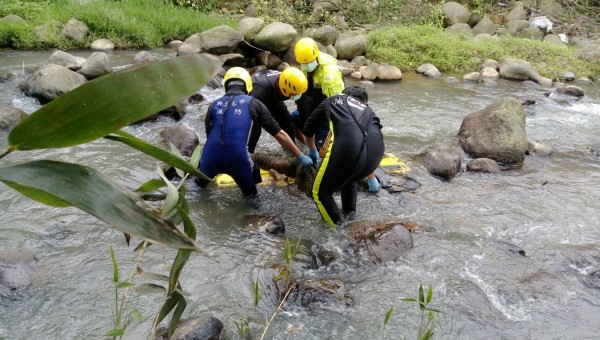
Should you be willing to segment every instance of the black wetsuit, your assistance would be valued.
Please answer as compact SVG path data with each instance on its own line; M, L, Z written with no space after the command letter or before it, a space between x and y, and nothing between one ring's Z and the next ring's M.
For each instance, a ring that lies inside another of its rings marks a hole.
M329 149L318 170L313 187L313 198L323 218L329 225L334 226L341 221L342 217L339 209L332 196L335 191L341 190L342 208L344 214L350 214L356 212L357 188L356 181L364 178L377 168L384 154L384 144L380 121L369 107L356 98L340 94L324 100L309 117L304 128L306 136L311 137L323 123L329 121L331 131L333 131Z
M294 134L290 118L290 113L284 102L287 98L283 96L278 88L278 83L281 72L278 71L265 69L257 72L252 75L253 89L250 93L251 96L261 101L268 109L281 128L288 134L293 141L295 141ZM258 140L258 137L253 135L252 138ZM260 130L258 130L258 134L260 137Z

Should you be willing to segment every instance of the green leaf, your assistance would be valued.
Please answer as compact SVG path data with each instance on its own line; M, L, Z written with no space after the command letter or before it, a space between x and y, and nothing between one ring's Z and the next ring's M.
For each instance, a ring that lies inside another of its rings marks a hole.
M170 148L172 153L177 155L182 158L183 158L182 154L181 153L177 147L174 144L170 143L169 142ZM175 168L176 172L180 178L184 178L185 174L183 171L177 168Z
M157 164L157 172L166 184L168 189L167 196L163 205L161 209L161 214L163 217L168 215L175 207L179 198L179 194L177 189L166 177L163 172L161 168Z
M44 204L55 207L67 207L71 206L71 204L59 198L49 194L46 192L32 188L20 185L16 183L8 181L4 181L5 184L10 187L26 196L30 198L38 201Z
M125 288L133 286L134 284L130 282L121 282L117 284L117 288Z
M173 294L167 298L164 302L156 318L155 325L159 325L162 320L173 310L179 301L177 296L174 295L176 294Z
M139 322L143 322L144 320L142 315L137 309L133 309L130 313L130 314L133 318Z
M138 293L143 294L147 294L158 293L163 294L166 290L163 286L151 283L144 283L135 287L134 290Z
M431 302L432 298L433 290L431 286L430 285L428 290L426 302L428 304Z
M428 340L432 338L434 334L434 331L432 330L427 330L423 335L421 338L421 340Z
M178 301L177 307L176 308L171 318L171 320L169 324L168 333L169 337L172 336L175 329L187 305L187 303L184 297L179 293L175 292L173 295L177 297Z
M143 140L121 130L104 137L107 139L121 142L135 149L166 163L193 175L210 181L214 181L200 172L196 167L192 167L186 160L179 156L159 147L152 145Z
M384 326L387 325L387 324L395 309L395 307L391 307L387 312L384 319Z
M169 280L169 290L168 294L173 293L182 271L190 256L191 252L187 250L179 250L174 261L170 271ZM194 224L187 214L185 213L184 209L178 206L178 212L181 217L183 221L184 226L184 230L190 238L195 240L196 236L196 229ZM183 191L182 195L185 195L185 191Z
M135 190L135 192L151 192L166 186L166 184L163 180L157 179L150 179L150 180L141 185L140 187Z
M413 298L402 298L399 300L403 301L408 302L417 302L417 300Z
M422 311L424 310L425 306L424 290L422 285L420 283L419 288L419 306Z
M9 150L25 150L66 147L93 141L158 112L191 95L208 82L214 70L222 64L220 60L208 54L194 54L181 57L171 58L167 60L142 64L123 71L112 73L88 82L46 104L13 128L8 137Z
M144 279L151 280L158 280L167 282L169 281L169 277L165 275L151 272L146 272L139 266L136 267L136 272L139 277Z
M113 266L113 282L118 283L119 281L119 272L117 263L115 257L114 251L111 244L110 246L109 246L109 247L111 258L111 259Z
M81 165L48 160L39 160L7 167L0 168L0 181L16 183L21 187L32 188L63 200L129 234L161 245L175 248L199 250L195 242L169 222L152 212L152 208L130 191L96 170Z
M112 337L123 336L124 334L124 329L118 328L119 329L114 329L104 334L104 336L108 336Z
M202 148L199 144L194 150L190 159L190 163L194 168L198 168L198 167L202 152Z

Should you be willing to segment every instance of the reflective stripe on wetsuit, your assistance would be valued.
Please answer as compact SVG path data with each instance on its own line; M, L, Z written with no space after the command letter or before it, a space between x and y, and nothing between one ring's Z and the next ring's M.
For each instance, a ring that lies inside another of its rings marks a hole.
M383 138L378 120L374 115L372 110L355 98L339 95L328 99L329 101L330 128L332 132L332 140L329 150L318 170L313 187L313 197L323 218L329 225L334 226L341 220L341 214L331 195L336 191L372 173L378 166L384 152ZM355 206L345 207L355 211Z

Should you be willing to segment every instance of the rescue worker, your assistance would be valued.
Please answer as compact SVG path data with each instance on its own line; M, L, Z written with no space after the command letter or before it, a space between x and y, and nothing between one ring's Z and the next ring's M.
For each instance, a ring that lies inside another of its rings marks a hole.
M296 60L300 65L301 69L305 72L308 80L308 89L296 102L298 110L292 113L292 121L297 138L306 144L303 137L303 129L307 118L312 112L324 99L341 93L344 88L344 84L343 77L337 65L337 60L329 54L319 51L317 43L312 39L307 37L299 40L295 45L294 51ZM317 144L322 144L327 136L327 125L317 135ZM312 161L316 161L314 157Z
M312 38L301 38L295 45L295 56L296 60L300 65L302 70L306 72L309 85L307 90L296 103L298 110L292 113L292 121L297 138L307 144L304 140L304 133L303 129L306 123L306 120L316 107L326 98L342 93L344 86L343 76L337 65L337 59L326 53L319 51L317 43ZM318 163L319 159L324 157L324 153L327 148L327 140L332 137L329 132L329 127L326 123L315 132L315 142L318 149L309 151L309 155L314 163ZM367 175L369 191L375 193L379 191L380 186L375 176L375 172Z
M346 216L352 215L356 212L357 190L357 182L372 173L378 166L384 154L384 144L380 121L368 105L368 96L364 88L352 86L346 88L343 93L326 99L310 115L304 128L306 135L307 144L310 150L316 150L314 135L318 128L325 122L329 122L331 134L331 142L328 150L318 169L312 191L313 198L323 218L330 226L334 226L342 221L342 213ZM332 194L341 189L342 212L341 214ZM378 181L374 178L368 181Z
M301 152L292 141L286 132L281 129L262 102L248 95L252 90L252 83L250 75L246 70L240 67L233 67L226 72L224 79L225 95L215 100L208 108L205 120L205 129L207 138L200 161L199 170L210 178L222 173L227 174L233 178L245 197L251 199L258 194L256 183L261 182L260 169L251 161L250 154L254 152L256 142L249 141L249 136L252 130L263 128L270 134L287 150L297 157L300 164L306 166L313 164L312 160ZM207 180L197 178L199 186L204 187L208 184Z
M308 87L308 82L306 77L303 72L294 67L288 67L281 72L274 70L265 69L254 73L252 77L253 88L249 95L259 100L267 107L275 120L284 131L289 135L293 142L295 142L294 133L290 118L290 114L284 101L289 99L298 100ZM252 139L258 139L259 136L251 136Z

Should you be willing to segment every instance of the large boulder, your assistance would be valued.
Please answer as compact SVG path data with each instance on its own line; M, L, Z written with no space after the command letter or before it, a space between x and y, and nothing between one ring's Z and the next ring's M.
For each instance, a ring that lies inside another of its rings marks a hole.
M74 70L80 69L85 62L85 58L77 57L70 54L60 50L56 50L58 51L53 52L49 58L47 62L50 64L60 65L68 68Z
M472 29L472 34L475 35L483 33L488 33L486 34L492 35L495 33L496 27L495 25L489 17L484 17L483 19L479 21L477 25L475 25Z
M425 151L423 155L423 162L427 170L432 174L446 180L450 180L460 172L461 168L461 159L459 154L453 150L443 148L439 148L430 148Z
M470 17L470 13L466 7L457 2L446 2L442 7L442 12L444 19L443 18L445 26L451 26L455 24L460 23L467 24Z
M367 40L364 35L353 32L345 32L340 34L336 40L334 46L337 51L338 55L338 59L352 60L354 57L362 55L366 52L367 48Z
M255 17L247 17L249 18L244 18L239 21L238 27L238 31L243 34L244 38L247 42L251 42L258 33L262 30L265 25L264 19Z
M316 29L313 34L313 39L318 42L326 46L334 44L338 37L339 37L339 33L336 28L330 25L325 25Z
M93 41L90 47L91 50L98 51L110 51L114 50L115 46L113 42L107 39L100 39Z
M218 340L223 338L224 330L224 325L222 321L212 316L198 316L185 319L179 321L172 335L168 340L190 340L194 339L201 340Z
M106 53L102 52L93 52L88 58L81 67L82 68L78 71L88 79L93 79L111 73L112 69L110 65L110 61Z
M381 65L379 68L378 72L377 79L387 81L397 81L402 79L402 74L401 70L397 67L392 65Z
M600 45L593 44L589 44L578 50L574 54L576 58L589 61L593 61L600 62Z
M525 20L515 20L508 22L506 25L506 34L512 35L516 35L521 31L524 29L529 28L529 21Z
M171 144L175 146L183 156L187 157L191 157L194 151L199 144L199 139L196 133L192 130L183 126L177 125L167 127L160 132L161 143L165 149L170 149Z
M540 41L544 38L545 34L546 33L542 30L536 27L528 27L523 29L516 34L517 37L524 39L538 40Z
M468 114L463 120L458 134L460 145L466 153L475 158L489 158L501 163L508 164L517 163L522 161L528 146L525 127L525 112L520 102L515 97L504 97L481 110Z
M227 25L222 25L193 35L186 39L183 44L179 47L177 55L179 56L204 52L218 55L230 53L234 51L240 42L244 41L244 37L243 34Z
M527 18L527 13L524 6L523 2L519 1L515 2L514 6L511 10L504 18L504 23L506 23L517 20L526 20Z
M4 23L21 24L26 24L26 20L21 17L17 15L11 14L10 14L0 18L0 23Z
M310 307L315 304L336 304L346 306L352 305L354 301L348 293L342 280L335 278L305 278L296 283L297 287L296 291L291 300L294 301L299 301L303 307Z
M0 107L0 131L9 131L22 120L28 117L27 113L17 108L9 107Z
M288 24L280 22L274 22L264 27L254 38L253 42L256 46L275 52L282 52L290 48L294 40L298 34L294 27Z
M0 251L0 297L8 297L25 289L31 284L35 276L37 269L37 260L32 254L24 250L18 249L8 249Z
M464 23L457 23L453 25L446 28L446 31L454 35L473 35L471 27L468 24Z
M83 22L75 18L71 18L63 27L61 31L61 35L69 39L73 40L77 42L82 42L87 35L89 31L87 25Z
M409 230L405 226L405 222L394 221L374 223L372 222L361 221L359 222L354 222L349 225L349 244L352 251L361 253L367 257L371 262L378 263L384 263L389 261L393 261L405 255L409 250L413 248L413 241Z
M499 75L503 78L517 80L532 80L539 83L540 77L537 71L530 63L524 60L512 58L505 58L499 65Z
M72 71L63 66L47 64L40 67L29 75L29 76L19 87L26 95L37 98L43 104L47 103L60 96L78 87L86 82L86 78L82 75Z

